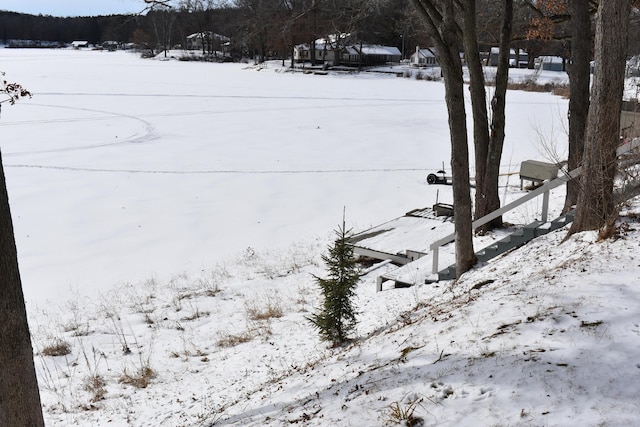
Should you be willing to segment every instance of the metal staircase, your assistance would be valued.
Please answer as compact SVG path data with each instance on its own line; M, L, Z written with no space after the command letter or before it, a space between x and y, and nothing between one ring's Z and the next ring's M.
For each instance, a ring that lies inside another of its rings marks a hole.
M476 256L479 262L486 262L496 257L519 247L538 237L556 230L563 227L573 221L575 211L571 211L566 214L551 221L552 222L535 221L515 231L507 236L476 252ZM456 278L456 270L455 264L438 271L438 281L445 280L451 280Z

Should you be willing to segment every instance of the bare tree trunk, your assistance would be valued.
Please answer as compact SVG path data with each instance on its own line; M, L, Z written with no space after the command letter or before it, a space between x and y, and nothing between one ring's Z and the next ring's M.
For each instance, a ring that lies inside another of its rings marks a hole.
M481 218L485 213L483 198L483 189L485 185L486 168L489 145L489 124L487 108L484 72L482 67L477 38L476 5L476 0L464 0L463 20L464 24L463 36L466 60L470 78L470 91L474 129L475 179L476 188L475 197L475 219Z
M446 93L445 97L449 116L449 125L451 136L451 161L453 185L453 198L455 209L454 221L455 233L456 275L457 279L477 262L473 247L472 212L470 189L469 160L463 80L459 55L457 51L448 54L455 53L455 59L450 57L451 61L442 61L448 64L443 67Z
M455 234L456 273L458 278L473 266L477 260L473 248L473 239L469 170L469 160L464 93L464 83L459 48L462 44L461 31L456 22L456 8L454 0L431 1L427 0L412 0L425 26L435 45L445 84L445 99L448 111L451 145L451 160L453 183L453 198L455 209L454 221Z
M491 102L492 114L490 141L486 162L486 174L482 191L482 208L479 213L483 216L500 208L500 202L498 189L501 158L505 139L506 91L507 93L513 13L513 0L504 0L501 32L500 39L499 55L494 96ZM502 226L502 217L498 217L481 228L485 231Z
M44 426L39 392L33 358L33 353L27 321L27 317L18 266L17 254L3 168L0 157L0 284L2 291L0 302L0 367L2 371L0 375L0 426L33 427Z
M584 141L589 105L591 30L591 23L589 9L589 3L583 0L570 0L569 4L571 19L571 62L568 73L570 82L569 121L569 138L568 171L574 170L581 164L584 150ZM579 180L575 179L567 182L567 187L563 213L569 211L578 202Z
M620 115L624 81L630 0L607 0L600 3L596 20L595 57L594 79L588 116L583 166L577 203L575 219L569 231L569 235L580 231L593 230L612 225L616 215L616 209L613 190L616 165L616 149L619 144Z
M513 11L513 0L504 0L500 45L499 61L496 76L495 93L491 103L492 113L491 127L489 127L489 120L487 112L485 82L479 54L477 39L476 16L475 0L464 0L464 31L465 53L470 76L470 86L474 123L475 171L476 182L475 203L475 219L480 218L499 208L500 204L498 189L499 170L505 134L505 102L508 77ZM502 218L499 217L481 227L476 231L483 232L502 226Z

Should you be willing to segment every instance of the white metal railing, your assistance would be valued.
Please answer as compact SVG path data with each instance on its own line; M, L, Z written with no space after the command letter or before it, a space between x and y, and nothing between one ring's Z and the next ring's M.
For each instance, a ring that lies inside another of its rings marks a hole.
M472 230L485 224L509 211L538 196L543 195L543 200L541 220L545 223L547 222L549 199L549 191L579 176L581 172L581 168L579 167L551 181L547 181L541 186L518 199L488 214L483 217L472 222ZM430 246L433 255L432 262L432 273L437 275L438 269L438 258L440 246L450 243L455 239L455 232L434 242ZM640 138L636 138L620 146L617 150L617 155L619 156L628 152L640 146Z

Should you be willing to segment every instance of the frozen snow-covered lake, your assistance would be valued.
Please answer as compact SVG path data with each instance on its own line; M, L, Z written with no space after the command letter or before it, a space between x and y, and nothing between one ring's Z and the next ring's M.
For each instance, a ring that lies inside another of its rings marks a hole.
M189 62L144 60L131 53L109 52L0 49L0 68L8 81L20 82L35 95L11 107L5 104L0 119L1 144L26 300L66 299L73 293L95 295L121 283L209 268L247 248L285 247L298 240L327 235L341 220L344 206L348 223L358 231L398 216L411 209L434 204L438 189L440 201L450 201L450 188L425 184L426 173L449 163L450 149L442 83L379 75L355 76L317 76L279 72L275 64L259 71L242 64L204 64ZM509 92L507 136L503 158L503 171L517 171L521 160L546 158L540 145L552 145L555 138L562 139L567 102L553 95Z

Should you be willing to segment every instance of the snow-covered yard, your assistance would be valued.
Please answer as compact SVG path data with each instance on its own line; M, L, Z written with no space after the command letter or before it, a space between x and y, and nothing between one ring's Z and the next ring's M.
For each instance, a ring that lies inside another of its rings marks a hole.
M320 300L312 274L324 275L321 257L346 206L347 224L359 231L435 202L451 202L450 187L427 185L426 173L440 169L450 156L442 83L379 74L327 76L286 73L275 64L259 69L245 65L143 60L123 52L0 50L3 72L32 91L35 96L1 112L2 150L47 425L279 425L364 426L392 424L412 411L428 425L632 425L640 422L637 400L640 338L637 206L625 217L632 225L619 240L595 243L595 235L580 234L561 246L562 232L552 234L468 274L455 287L449 283L375 292L376 270L363 278L356 301L360 315L357 341L345 349L327 349L305 319ZM517 172L522 160L565 156L566 100L546 93L509 92L503 173ZM521 225L538 215L536 202L510 214L509 221ZM506 200L521 193L516 175L504 179ZM563 196L561 191L551 197L556 214ZM49 356L42 354L57 348L67 355Z

